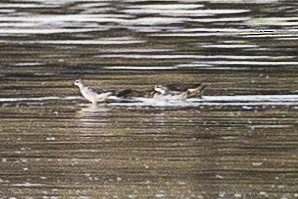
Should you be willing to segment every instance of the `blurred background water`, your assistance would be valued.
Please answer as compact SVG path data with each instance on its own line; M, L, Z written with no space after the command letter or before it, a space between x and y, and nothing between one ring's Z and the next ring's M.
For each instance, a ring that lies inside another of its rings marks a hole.
M0 2L0 119L1 158L0 163L0 198L7 198L285 198L298 198L297 131L298 88L297 84L298 6L297 1L277 0L204 0L149 1L145 0L50 0L5 0ZM208 87L202 99L180 104L127 104L115 103L99 105L97 109L90 108L87 102L81 99L78 89L72 83L79 77L92 87L108 89L148 89L157 84L204 82Z

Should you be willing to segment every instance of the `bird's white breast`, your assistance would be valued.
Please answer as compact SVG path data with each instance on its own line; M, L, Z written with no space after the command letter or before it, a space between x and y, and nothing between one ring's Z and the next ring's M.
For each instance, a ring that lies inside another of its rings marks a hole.
M81 91L81 92L84 97L85 98L91 102L97 101L96 100L96 96L97 94L87 87L84 87Z

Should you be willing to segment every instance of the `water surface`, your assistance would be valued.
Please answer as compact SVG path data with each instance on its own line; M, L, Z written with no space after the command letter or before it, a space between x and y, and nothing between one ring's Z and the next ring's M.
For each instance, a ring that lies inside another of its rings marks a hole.
M0 198L222 198L298 198L297 171L297 115L298 105L297 66L298 62L297 53L298 39L297 4L292 1L264 0L260 1L218 0L197 1L193 0L161 1L130 0L118 1L103 1L59 0L55 1L35 0L29 1L7 0L0 3L0 141ZM108 104L100 104L95 108L82 98L73 83L79 76L91 87L110 89L124 89L129 88L145 90L157 84L204 82L208 87L203 97L182 102L167 102L148 99L142 102L125 102L114 101Z

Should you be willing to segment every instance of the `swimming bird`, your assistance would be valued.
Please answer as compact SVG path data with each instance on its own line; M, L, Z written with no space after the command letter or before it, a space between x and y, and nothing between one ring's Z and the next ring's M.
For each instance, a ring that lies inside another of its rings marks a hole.
M172 84L164 86L157 86L153 89L158 93L154 94L155 99L156 98L167 99L180 100L184 100L188 98L197 97L201 97L204 91L204 90L207 86L200 83L198 84L183 84L185 85Z
M80 91L84 98L91 102L92 104L96 104L98 102L104 102L108 101L109 97L110 96L114 93L110 91L101 90L100 92L96 92L91 88L85 85L81 79L79 79L74 82L74 85L78 86Z
M172 84L166 85L167 89L171 91L183 92L187 92L187 98L198 97L200 98L203 94L207 85L201 83L198 83L194 84L181 84L183 85L177 84Z
M126 98L130 99L132 98L139 97L152 98L153 96L156 92L154 89L148 90L139 90L129 89L125 89L120 91L115 95L118 97L122 98Z
M155 86L154 89L156 92L153 96L153 98L157 99L166 100L185 100L187 97L187 93L185 90L184 92L178 91L172 91L167 88L167 87L159 85L160 86Z

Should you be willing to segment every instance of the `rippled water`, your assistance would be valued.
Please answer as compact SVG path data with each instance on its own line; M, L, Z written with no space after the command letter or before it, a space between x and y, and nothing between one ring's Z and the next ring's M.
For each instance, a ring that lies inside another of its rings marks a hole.
M269 0L229 0L225 1L213 0L200 1L194 0L161 1L131 0L116 1L80 0L32 0L28 1L8 0L0 2L0 120L1 157L0 162L0 198L222 198L298 198L297 133L298 88L297 84L298 6L295 1ZM202 98L183 101L159 101L151 99L140 101L112 102L94 107L82 98L73 83L79 76L91 87L110 89L124 89L129 88L145 90L157 84L186 83L204 82L208 86Z

